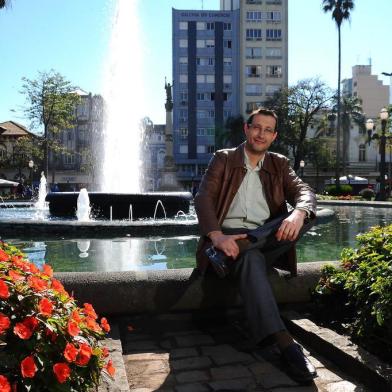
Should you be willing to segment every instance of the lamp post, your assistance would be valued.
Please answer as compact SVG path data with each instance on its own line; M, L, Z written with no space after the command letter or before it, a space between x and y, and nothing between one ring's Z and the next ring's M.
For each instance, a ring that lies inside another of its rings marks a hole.
M374 121L371 119L366 120L366 127L368 134L368 145L372 139L380 139L379 151L380 157L380 195L379 200L386 200L385 178L386 170L385 160L386 144L386 128L388 117L388 112L386 108L382 108L380 112L381 126L381 136L374 133L375 129Z
M305 161L303 160L301 160L299 164L300 165L301 173L301 177L303 180L304 173Z
M30 183L32 189L33 186L33 172L34 162L33 160L29 160L28 164L30 171Z

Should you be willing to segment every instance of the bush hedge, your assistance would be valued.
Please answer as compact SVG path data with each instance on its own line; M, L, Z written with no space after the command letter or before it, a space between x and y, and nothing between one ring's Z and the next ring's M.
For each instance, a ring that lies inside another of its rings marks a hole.
M343 250L341 255L340 268L328 265L323 268L321 278L313 293L316 303L329 306L334 306L336 311L342 314L352 313L351 330L352 334L361 341L370 343L374 338L392 344L392 225L382 227L372 227L369 232L357 236L358 247L356 249L348 248Z
M342 196L351 195L353 191L353 189L351 185L343 184L342 183L338 189L336 185L330 185L325 188L325 190L328 195L337 196Z

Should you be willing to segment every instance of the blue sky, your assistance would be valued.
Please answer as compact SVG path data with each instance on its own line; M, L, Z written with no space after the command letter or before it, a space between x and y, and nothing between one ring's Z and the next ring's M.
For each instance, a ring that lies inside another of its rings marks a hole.
M28 120L23 118L20 108L24 101L23 96L19 93L22 77L35 78L38 71L56 69L75 85L94 94L100 93L102 89L103 66L106 58L115 0L12 0L12 6L0 12L0 121L14 120L29 126ZM320 0L289 0L289 83L293 84L301 79L318 76L335 89L337 81L337 30L329 14L323 14ZM201 9L204 2L204 9L218 9L220 0L139 0L139 9L142 40L145 47L144 62L146 69L145 94L149 103L145 113L156 123L163 123L165 118L164 103L165 97L164 78L171 80L171 8L184 9ZM392 0L357 0L351 23L345 23L342 29L342 44L343 50L342 77L350 77L352 66L356 64L368 64L371 57L373 73L392 72L392 52L390 48L390 20L392 13ZM385 84L389 84L389 78L381 77Z

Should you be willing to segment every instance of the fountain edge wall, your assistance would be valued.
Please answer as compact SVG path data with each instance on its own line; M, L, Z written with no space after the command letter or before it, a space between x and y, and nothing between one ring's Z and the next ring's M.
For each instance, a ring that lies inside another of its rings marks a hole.
M155 313L190 310L231 307L242 304L237 291L227 280L221 280L214 276L201 277L197 271L192 269L168 270L105 272L69 273L60 273L54 274L64 285L67 290L75 297L80 304L87 302L92 304L99 313L109 315L135 314L148 312ZM316 284L320 276L320 268L328 262L312 262L298 264L298 276L293 278L281 271L273 270L271 276L271 284L277 299L278 303L287 303L306 302L310 300L310 291Z

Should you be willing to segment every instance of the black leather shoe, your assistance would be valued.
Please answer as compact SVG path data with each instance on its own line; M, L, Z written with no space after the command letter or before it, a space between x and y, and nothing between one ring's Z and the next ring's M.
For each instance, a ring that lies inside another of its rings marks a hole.
M318 375L315 368L304 354L301 346L296 343L293 343L283 350L281 354L281 359L284 365L286 371L289 376L295 381L300 384L306 385L311 383L313 379Z

